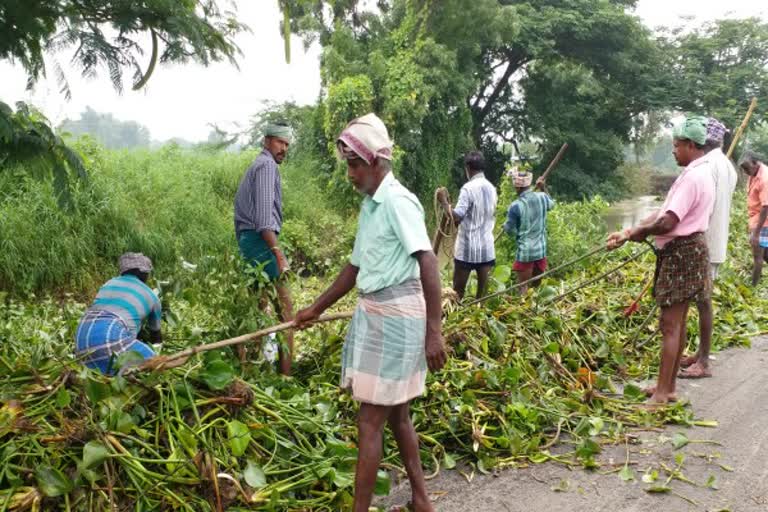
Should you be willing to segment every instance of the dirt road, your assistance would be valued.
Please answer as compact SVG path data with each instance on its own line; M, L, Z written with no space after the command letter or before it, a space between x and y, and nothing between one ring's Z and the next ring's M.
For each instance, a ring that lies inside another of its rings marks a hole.
M657 512L722 511L739 512L768 511L768 337L754 339L752 349L733 349L717 354L713 364L714 378L695 381L680 381L678 393L691 402L697 418L717 420L718 428L689 428L671 427L662 433L642 433L639 443L629 446L635 481L624 482L617 472L602 474L550 463L503 471L497 476L477 476L470 482L456 471L445 471L428 485L439 512L515 512L572 510L618 512ZM667 477L660 464L675 468L675 454L686 455L681 470L683 476L698 485L677 480L670 483L673 492L653 495L645 490L653 485L662 485ZM602 471L621 468L626 456L626 446L606 448L601 455ZM408 500L409 490L406 482L379 506L403 505ZM670 440L676 432L682 432L693 442L675 451ZM657 469L660 477L655 484L642 483L641 476L649 468ZM719 489L714 490L706 486L708 481Z

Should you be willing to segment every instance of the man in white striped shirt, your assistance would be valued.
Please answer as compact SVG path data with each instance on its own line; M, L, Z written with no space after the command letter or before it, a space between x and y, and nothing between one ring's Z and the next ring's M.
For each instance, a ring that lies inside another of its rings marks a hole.
M461 189L456 206L452 210L445 195L441 194L439 198L444 210L450 213L459 227L454 250L454 267L453 287L460 299L464 296L467 282L472 271L476 271L478 283L477 288L477 298L483 296L487 287L488 277L495 263L494 233L497 198L496 188L484 177L485 161L482 153L474 150L465 156L465 170L468 180Z

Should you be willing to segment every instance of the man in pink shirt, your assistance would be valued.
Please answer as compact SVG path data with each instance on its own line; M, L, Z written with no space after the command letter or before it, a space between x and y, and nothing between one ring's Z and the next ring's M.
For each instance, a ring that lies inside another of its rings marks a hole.
M689 302L706 300L711 294L712 284L707 246L704 235L708 227L714 203L714 184L712 175L707 169L704 147L707 135L707 118L691 115L673 130L673 153L678 164L686 167L671 188L661 209L656 217L629 229L611 234L608 238L608 248L614 250L629 240L642 243L649 235L655 235L656 254L657 258L654 287L654 297L660 308L660 326L663 338L661 360L657 385L648 390L650 404L663 404L676 400L676 379L686 342L686 325Z
M741 169L749 176L747 202L749 219L750 241L753 251L753 263L752 285L756 286L761 276L763 263L768 257L768 168L755 154L747 153L742 158L740 165Z

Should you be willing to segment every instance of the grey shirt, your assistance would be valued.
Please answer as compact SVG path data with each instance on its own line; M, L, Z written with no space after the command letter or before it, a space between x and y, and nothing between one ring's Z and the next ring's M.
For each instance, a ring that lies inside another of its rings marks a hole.
M282 224L282 186L277 164L271 153L264 149L251 165L243 177L239 185L234 204L234 220L236 236L239 238L241 232L245 230L253 230L258 232L269 230L279 234Z

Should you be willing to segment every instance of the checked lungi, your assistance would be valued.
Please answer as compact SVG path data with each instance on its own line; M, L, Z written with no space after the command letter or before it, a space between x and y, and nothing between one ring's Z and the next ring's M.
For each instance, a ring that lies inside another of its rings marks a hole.
M415 279L368 294L361 294L348 331L342 353L341 387L350 390L354 399L365 403L388 406L406 403L424 392L427 367L425 353L426 307L420 280Z
M709 254L705 238L702 233L695 233L688 236L675 238L667 243L657 253L657 257L654 288L654 297L659 307L668 307L675 304L708 299L711 295L712 289L712 278L709 263Z
M114 313L102 310L88 310L81 320L76 332L76 344L75 355L87 366L100 371L105 374L110 375L114 373L114 359L122 353L130 350L137 352L146 359L153 357L155 353L149 346L136 339L133 333L122 318Z

